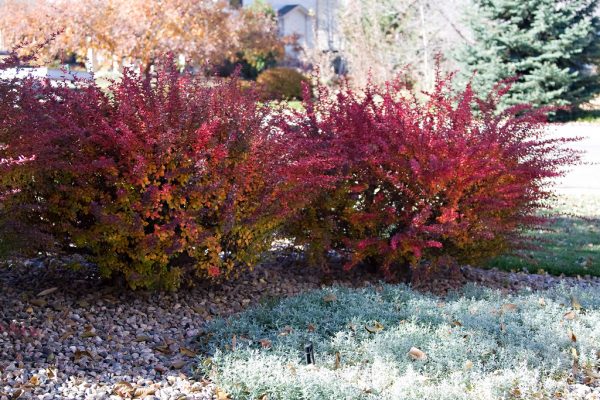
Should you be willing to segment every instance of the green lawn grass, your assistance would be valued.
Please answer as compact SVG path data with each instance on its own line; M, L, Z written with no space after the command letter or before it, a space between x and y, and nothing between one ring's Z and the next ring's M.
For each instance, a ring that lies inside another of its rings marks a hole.
M600 355L600 292L592 289L580 290L560 288L544 293L526 292L516 295L504 295L500 292L469 286L445 299L412 291L402 285L383 285L364 289L330 288L311 292L245 311L226 320L214 320L199 338L200 349L204 355L199 362L199 371L219 386L222 399L225 393L236 399L401 399L464 400L569 398L569 383L579 382L596 373ZM315 364L307 364L304 348L309 341L313 345Z
M600 194L561 195L552 206L553 213L557 214L548 226L549 231L542 231L528 232L533 244L540 248L533 250L519 251L519 256L509 255L501 256L489 261L486 266L491 268L495 267L503 270L514 271L527 270L531 272L545 272L555 275L565 274L569 276L584 275L600 276Z

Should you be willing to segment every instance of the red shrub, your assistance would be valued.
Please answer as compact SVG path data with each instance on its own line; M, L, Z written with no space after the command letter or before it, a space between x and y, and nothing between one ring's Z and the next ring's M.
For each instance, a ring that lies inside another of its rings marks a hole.
M321 87L316 100L305 100L306 115L298 114L288 130L294 138L310 138L310 143L301 145L294 157L320 158L327 161L317 173L335 179L335 184L316 188L317 198L288 224L287 231L301 244L307 244L314 261L323 261L324 251L334 249L350 253L348 268L360 263L370 263L380 266L387 272L397 271L424 261L435 262L452 257L458 261L475 261L504 251L520 243L522 230L541 221L533 216L543 200L552 195L543 179L559 176L559 168L575 161L577 156L563 147L565 140L544 139L542 128L547 110L534 110L527 106L514 107L501 113L496 112L497 101L506 91L509 84L501 84L484 100L476 99L469 85L462 93L454 94L450 88L452 77L438 77L435 89L421 102L399 83L389 83L384 89L369 85L361 95L346 87L333 96Z
M6 205L13 218L50 235L58 248L85 253L98 264L105 275L123 274L131 287L177 287L181 281L195 277L227 275L242 265L254 265L263 250L270 245L272 232L281 219L275 196L276 180L272 174L276 159L271 156L265 119L268 108L261 108L252 91L242 91L236 79L212 84L187 76L181 77L168 61L159 70L156 77L140 77L130 70L106 92L91 84L76 91L65 88L21 88L19 106L26 118L16 124L19 134L11 140L7 155L35 155L35 160L7 171L8 177L23 176L27 178Z

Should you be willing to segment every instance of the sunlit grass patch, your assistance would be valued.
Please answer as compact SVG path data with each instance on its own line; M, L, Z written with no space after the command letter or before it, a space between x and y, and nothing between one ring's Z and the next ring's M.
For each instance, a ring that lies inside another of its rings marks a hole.
M573 276L578 275L587 275L600 276L600 194L589 193L591 194L567 195L561 195L557 201L552 204L552 211L556 216L548 227L549 230L529 232L533 243L540 248L533 250L527 250L519 252L519 256L509 255L498 257L487 263L487 267L495 267L505 270L521 270L526 269L530 272L545 272L556 275L564 274Z
M214 322L200 338L201 348L206 355L200 364L201 370L225 392L237 399L466 399L545 398L565 395L569 381L582 379L596 371L600 338L600 294L592 291L568 292L565 288L542 294L530 293L505 297L497 292L470 287L464 293L442 300L433 296L416 293L402 286L382 286L378 288L356 290L335 288L311 292L272 305L256 308L229 319ZM304 345L313 343L316 364L306 365ZM573 377L575 359L577 368Z

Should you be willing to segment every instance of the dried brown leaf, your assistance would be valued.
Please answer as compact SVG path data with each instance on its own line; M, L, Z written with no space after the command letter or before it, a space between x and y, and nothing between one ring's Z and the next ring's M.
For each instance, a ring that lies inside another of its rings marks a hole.
M154 350L164 354L171 354L172 352L169 345L167 344L163 344L165 345L160 345L156 346L153 348Z
M38 298L34 298L29 301L30 304L40 307L45 307L43 306L47 305L47 301L44 299Z
M74 361L77 361L85 357L90 358L88 359L93 359L93 356L89 351L85 350L76 350L74 354Z
M501 311L506 313L507 312L513 312L517 310L518 308L519 307L515 304L509 303L505 303L507 304L503 304L501 308Z
M578 353L575 347L572 347L571 350L571 354L574 360L577 361L578 361Z
M37 375L33 375L28 381L28 384L32 386L38 386L40 383L39 377Z
M564 319L569 320L574 320L576 317L576 313L574 311L570 311L566 313L565 313L563 317Z
M380 332L384 330L384 326L380 323L377 321L376 321L372 324L374 325L365 325L365 329L369 332L372 333L376 333Z
M541 307L545 307L546 305L545 299L544 298L540 298L538 301L538 303Z
M410 351L409 349L408 355L414 360L423 361L427 359L427 355L421 350L415 347L411 347Z
M135 389L131 383L123 381L119 381L114 385L113 389L113 393L119 396L124 398L128 397L132 397L135 391Z
M473 365L473 362L471 360L467 360L464 365L464 369L467 370L468 370L472 369Z
M337 296L335 294L331 293L332 294L328 294L323 297L323 301L326 303L330 303L335 301L337 300Z
M60 336L59 340L63 341L72 336L75 332L72 330L68 330Z
M267 349L271 347L272 346L272 342L268 339L263 339L259 340L259 342L261 345L261 347Z
M228 394L222 389L220 388L216 388L214 393L215 393L216 400L228 400L230 399Z
M314 332L316 329L315 325L311 323L309 323L307 327L308 332Z
M285 336L290 334L293 333L293 328L289 326L285 326L279 334L279 336Z
M180 353L185 356L190 357L196 357L197 355L198 354L194 351L190 349L183 347L180 348Z
M157 391L157 389L153 387L143 387L139 388L136 388L133 393L133 398L143 398L149 396L154 396Z
M36 295L39 297L45 296L53 293L58 290L58 287L53 287L48 289L47 289L40 292Z

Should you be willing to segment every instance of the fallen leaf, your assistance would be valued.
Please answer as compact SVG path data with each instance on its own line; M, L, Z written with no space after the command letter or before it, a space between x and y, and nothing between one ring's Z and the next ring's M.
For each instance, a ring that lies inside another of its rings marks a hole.
M576 336L575 335L571 329L569 332L569 337L572 342L576 342L577 340Z
M153 347L154 350L164 354L171 354L172 352L170 348L170 345L166 344L162 345L160 345Z
M28 384L34 386L38 386L40 382L39 379L40 378L36 375L34 375L29 379Z
M133 398L142 398L155 395L157 389L153 387L143 387L141 388L136 388L134 392L133 393Z
M232 339L232 343L231 347L232 351L235 351L237 342L237 336L235 335L233 335Z
M572 320L576 318L576 313L574 311L570 311L566 313L565 313L563 317L567 320Z
M135 337L134 341L137 342L147 342L152 340L152 338L146 335L139 335Z
M171 363L171 367L175 369L179 369L183 368L186 364L186 363L184 360L180 359L176 359Z
M28 307L25 311L30 314L34 312L32 311L34 311L32 307Z
M337 300L337 298L335 294L331 293L332 294L328 294L323 297L323 301L326 303L328 303L333 302Z
M93 331L89 330L87 330L81 334L81 337L84 338L88 338L95 337L96 335Z
M114 385L113 389L113 393L123 398L127 397L131 397L135 391L135 389L131 383L123 381L119 381Z
M467 360L464 365L464 369L467 370L468 370L472 369L473 365L473 362L471 360Z
M504 304L503 304L501 309L503 312L516 311L518 307L516 304L508 303Z
M572 370L573 376L577 376L579 373L579 368L578 361L576 360L573 361Z
M36 295L39 297L45 296L53 293L58 290L58 287L53 287L48 289L47 289L40 292Z
M308 332L314 332L316 329L315 325L314 325L311 323L309 323L307 327Z
M180 353L185 356L190 357L196 357L197 355L197 353L190 349L183 347L180 348Z
M292 328L289 326L285 326L281 332L280 331L279 336L285 336L291 334L293 332L293 328Z
M596 379L588 376L584 376L583 380L582 381L584 385L586 385L590 386L596 383Z
M427 355L422 351L419 349L415 347L411 347L411 348L408 353L409 356L414 360L416 360L423 361L427 359Z
M540 298L538 301L538 304L543 307L547 306L546 305L545 299L544 298Z
M47 303L48 302L44 299L36 298L29 300L29 303L39 307L42 307L46 305Z
M68 330L60 336L59 340L63 341L70 337L71 336L75 333L73 330Z
M454 327L458 327L463 326L461 322L457 320L453 320L455 321L452 321L451 326Z
M365 324L365 328L368 332L373 333L382 332L380 331L384 330L384 326L380 323L377 321L376 320L372 326L366 325Z
M336 370L340 368L341 362L341 357L339 352L336 352L335 355L335 360L334 369Z
M262 339L258 341L261 345L261 347L267 349L271 347L272 343L269 339Z
M83 358L84 357L86 357L90 359L93 359L93 356L89 351L85 350L76 350L74 354L74 361L77 361Z
M586 367L584 370L585 375L593 379L600 379L600 372L594 371L595 370L589 367Z
M21 395L25 392L21 389L18 389L14 391L11 397L12 400L15 400L21 397Z
M52 379L56 378L57 374L57 370L53 368L48 368L46 371L47 377L52 380Z
M224 390L220 388L216 388L215 391L216 400L229 400L229 396Z
M582 308L582 307L579 301L575 296L571 296L571 304L573 309L576 310L581 310Z
M571 353L574 360L577 361L578 361L578 355L577 351L575 347L572 347L571 349Z

